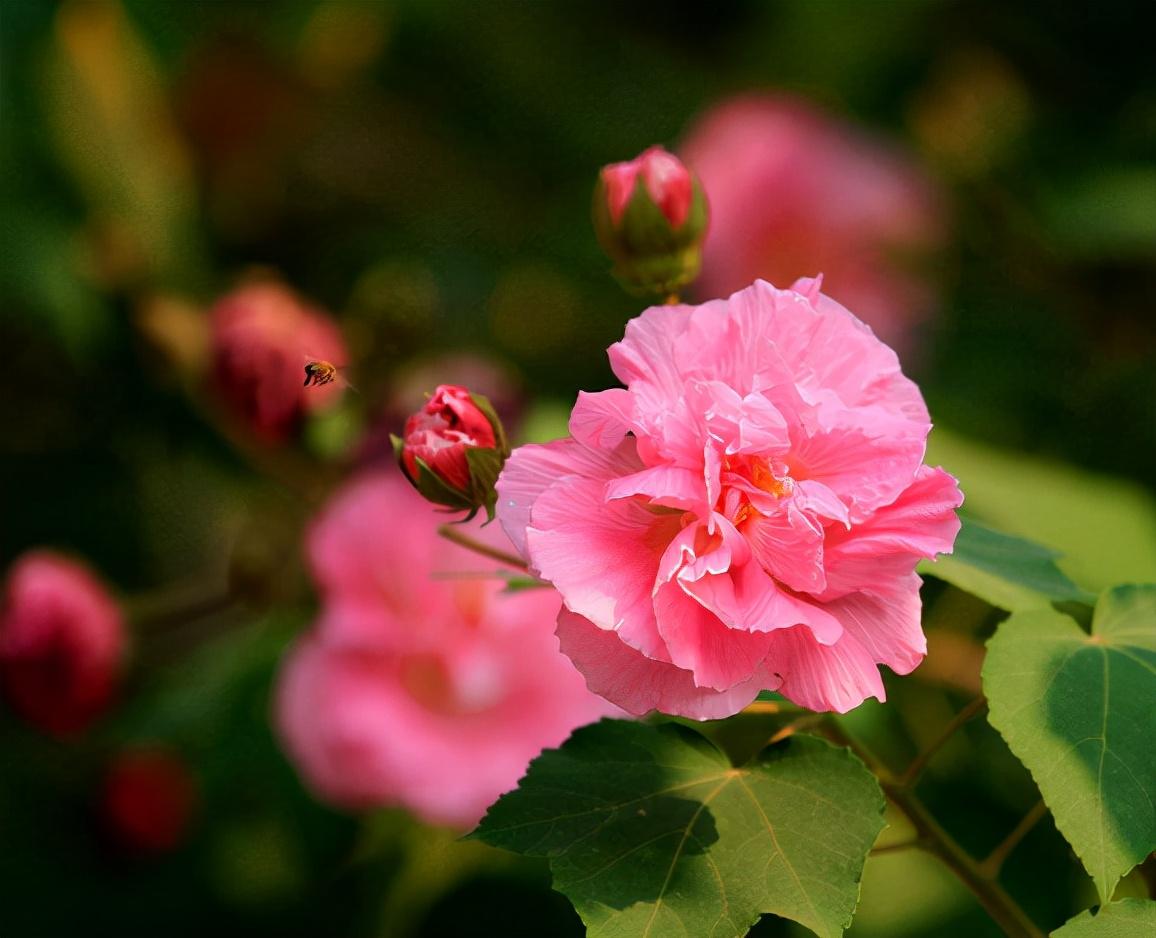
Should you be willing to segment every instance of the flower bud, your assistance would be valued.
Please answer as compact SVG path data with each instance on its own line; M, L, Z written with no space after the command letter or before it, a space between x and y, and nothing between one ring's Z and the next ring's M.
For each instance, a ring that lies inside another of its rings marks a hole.
M0 688L14 709L34 725L55 736L68 736L84 729L109 706L120 673L125 641L123 616L103 585L82 564L48 551L34 551L18 559L8 574L3 608L0 612Z
M212 376L218 395L237 419L265 443L280 443L294 434L309 414L334 407L342 393L339 381L313 386L303 385L304 367L312 359L341 364L348 362L346 347L337 324L321 311L306 304L287 288L275 282L258 281L240 287L219 300L210 313Z
M197 785L188 765L178 753L162 747L148 746L118 753L107 769L100 796L100 819L118 844L132 852L153 854L168 852L180 846L184 840L197 802Z
M608 165L602 169L595 192L594 225L600 244L614 262L613 275L632 293L665 295L674 293L697 277L701 261L701 245L707 229L708 207L701 185L679 159L659 146L653 146L631 161Z
M509 452L507 441L500 421L488 400L459 386L441 384L424 406L406 421L403 439L393 438L395 452L407 477L427 500L452 509L469 510L468 521L484 506L489 519L493 518L496 495L494 485Z

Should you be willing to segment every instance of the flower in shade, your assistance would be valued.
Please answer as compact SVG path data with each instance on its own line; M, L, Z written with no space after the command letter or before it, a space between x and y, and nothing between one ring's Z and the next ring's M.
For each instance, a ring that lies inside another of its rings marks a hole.
M101 819L111 835L124 847L144 853L162 853L175 849L184 841L197 800L197 785L185 760L169 749L157 746L130 749L117 754L107 769L100 797Z
M722 297L760 278L784 284L822 269L829 294L852 309L884 339L902 352L910 342L910 329L934 309L934 290L912 263L943 243L945 227L941 206L931 182L912 161L863 132L826 115L804 101L772 95L746 95L727 101L705 114L693 125L679 153L700 177L711 206L712 225L703 250L703 267L695 289L701 297Z
M401 804L430 822L470 827L498 795L514 787L530 761L544 748L560 744L573 728L613 712L607 703L589 692L550 630L561 603L553 590L537 588L508 593L492 562L438 537L432 509L402 480L394 473L368 475L347 485L324 511L307 536L310 564L321 593L322 612L312 631L299 641L284 664L276 696L277 722L285 747L310 787L323 799L352 809ZM494 544L501 531L469 525L457 529Z
M585 675L590 688L633 714L656 710L702 719L730 716L767 688L811 709L848 711L870 696L885 698L878 664L904 674L918 666L926 647L920 624L918 560L952 550L962 497L952 476L922 464L930 420L919 389L901 373L895 354L812 280L781 291L761 281L729 298L694 306L655 306L627 325L625 339L610 348L611 366L627 387L580 395L570 419L570 439L515 449L498 483L500 521L533 570L560 590L565 606L557 622L561 647Z
M594 214L595 231L603 248L614 262L614 275L632 292L667 294L692 281L699 271L701 242L707 226L707 205L700 185L687 167L675 156L658 146L652 146L635 159L602 167L595 191Z
M83 564L44 549L20 556L8 573L3 607L0 611L0 688L12 707L31 723L53 735L66 736L83 730L108 708L120 674L126 641L122 613L102 583Z
M213 378L220 395L236 416L264 440L275 443L291 436L307 413L333 406L342 393L340 381L317 386L304 386L305 365L312 360L343 364L347 361L347 351L338 326L324 313L305 304L285 287L274 282L257 282L240 287L219 300L210 313Z

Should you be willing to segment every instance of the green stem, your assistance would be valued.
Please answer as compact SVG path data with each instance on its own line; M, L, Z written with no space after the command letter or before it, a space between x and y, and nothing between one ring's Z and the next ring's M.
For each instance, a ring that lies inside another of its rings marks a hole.
M1045 938L1044 933L1037 928L1011 896L1003 889L989 869L969 855L939 823L918 798L910 786L899 781L860 744L851 737L836 723L828 722L827 734L832 740L847 746L860 757L879 779L884 792L893 805L905 815L916 830L916 840L922 848L937 858L969 888L983 907L1009 938Z
M480 555L496 561L504 565L524 572L528 571L528 566L520 557L489 546L476 540L452 525L446 524L438 528L439 535L449 541L472 551Z
M1046 814L1048 810L1046 805L1041 798L1000 844L996 846L986 858L979 864L979 868L991 879L998 877L1000 871L1007 858L1023 839Z
M916 756L898 780L898 784L910 787L916 783L929 762L962 726L984 711L987 706L986 698L981 695L972 701L958 713L944 728L932 743Z

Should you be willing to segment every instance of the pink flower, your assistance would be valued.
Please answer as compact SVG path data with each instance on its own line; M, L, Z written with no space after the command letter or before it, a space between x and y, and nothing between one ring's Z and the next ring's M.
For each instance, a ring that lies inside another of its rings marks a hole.
M269 281L242 286L218 301L210 315L213 372L219 392L234 414L267 442L279 442L293 433L306 413L334 405L342 392L338 382L315 387L304 387L305 364L311 360L326 361L339 366L347 363L347 352L338 327L326 314L303 303L285 287Z
M24 554L9 570L3 609L0 613L0 688L12 705L27 721L56 736L68 736L84 729L108 708L119 676L125 644L124 625L120 611L104 587L86 567L72 560L43 549Z
M803 101L771 95L747 95L727 101L702 117L692 128L680 153L701 180L710 203L712 225L706 241L698 293L705 297L723 297L759 278L782 284L823 269L829 294L857 312L884 340L905 352L912 327L933 311L934 295L930 285L905 262L940 245L944 236L942 211L931 183L912 162L862 132L829 117Z
M445 483L458 490L468 490L470 486L470 469L465 451L470 448L496 448L497 440L493 425L465 388L452 385L439 385L431 399L405 422L402 455L403 466L410 478L416 480L419 476L417 460L421 460Z
M694 193L693 176L680 160L660 146L652 146L633 160L608 165L600 171L612 223L616 225L620 223L637 185L637 180L641 178L652 202L656 205L673 228L681 228L690 211Z
M184 759L174 752L162 747L148 746L118 753L107 770L100 798L101 818L111 834L122 846L145 853L161 853L173 850L183 842L198 798L196 783Z
M963 500L952 476L921 464L930 420L918 388L901 374L896 355L811 280L783 292L761 281L727 299L694 306L654 306L628 324L624 340L609 348L611 366L628 388L580 394L570 420L571 439L515 449L498 483L500 522L535 571L558 588L566 605L557 623L562 649L586 676L589 688L634 714L655 710L702 719L730 716L767 688L812 709L848 711L870 696L885 698L877 664L908 674L925 655L916 561L951 550L959 525L954 510Z
M312 632L297 643L286 661L277 692L277 721L286 749L312 789L325 800L355 809L401 804L428 821L469 828L501 793L513 788L531 760L544 748L560 744L574 728L614 711L587 690L581 676L561 653L549 627L558 615L559 596L546 588L504 593L505 582L494 575L495 564L437 536L437 516L403 480L394 474L368 476L349 484L314 523L308 538L309 559L322 597L322 612ZM496 530L463 525L458 529L483 539L501 536Z

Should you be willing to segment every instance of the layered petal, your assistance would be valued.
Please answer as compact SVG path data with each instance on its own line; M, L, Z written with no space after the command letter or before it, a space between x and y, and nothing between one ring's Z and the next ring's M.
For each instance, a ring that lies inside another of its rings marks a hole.
M655 510L636 499L604 500L605 482L571 477L546 490L535 502L526 536L527 549L537 572L560 591L568 608L605 629L617 631L623 641L653 657L665 658L665 649L657 631L651 597L661 552L680 529L679 515Z
M830 528L824 545L828 588L825 595L832 597L872 586L911 573L919 560L950 552L961 525L956 510L964 500L957 481L942 469L920 466L913 482L891 503L879 509L863 522L848 529Z
M530 522L532 507L539 496L549 487L564 478L597 479L604 483L623 475L643 469L632 440L621 441L615 448L592 448L568 438L545 444L533 444L517 448L508 459L496 484L499 500L498 518L503 529L519 553L528 560L525 531Z
M696 685L692 672L647 657L618 639L614 633L600 629L588 620L564 609L558 617L557 632L561 649L584 675L589 689L632 714L641 715L654 711L700 720L720 719L736 713L752 701L763 687L774 688L776 680L763 673L755 673L747 681L723 691Z
M870 696L884 702L886 697L880 674L872 656L851 633L847 632L833 645L821 645L808 629L798 627L773 633L774 644L768 653L765 666L783 679L778 691L793 702L812 710L846 712L856 707Z

